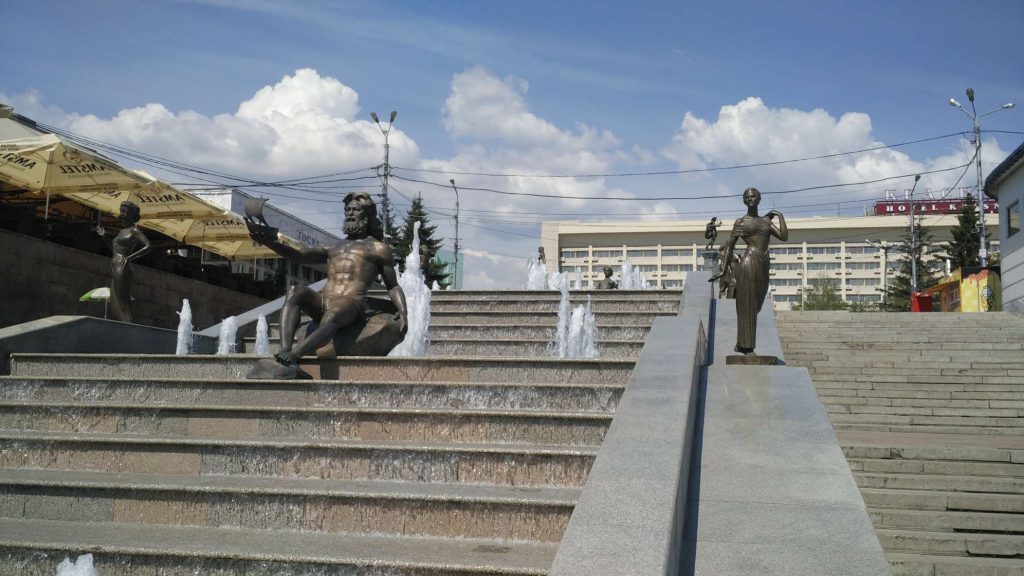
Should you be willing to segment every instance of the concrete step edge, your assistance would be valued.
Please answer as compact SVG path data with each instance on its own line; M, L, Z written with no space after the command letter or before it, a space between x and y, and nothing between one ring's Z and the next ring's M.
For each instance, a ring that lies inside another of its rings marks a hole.
M92 523L89 530L82 530L82 523L53 521L0 519L0 548L17 548L64 553L68 551L89 552L100 555L177 557L184 561L198 558L216 561L248 561L256 563L271 562L433 570L458 574L488 573L541 576L546 574L558 546L551 544L473 539L331 534L291 531L201 527L122 525L111 523Z
M253 495L272 495L347 498L370 498L377 499L504 504L521 504L535 506L570 507L575 505L581 489L568 487L523 487L479 484L427 483L374 480L335 480L283 477L208 475L191 476L163 474L124 473L36 469L2 469L0 473L0 486L38 487L68 489L132 490L140 495L145 492L221 493Z
M479 443L438 443L387 441L376 441L370 442L350 440L320 439L278 439L236 440L138 436L129 435L73 432L69 433L0 431L0 442L32 442L82 444L105 444L141 446L147 445L164 446L201 446L261 449L272 448L311 449L384 450L434 452L517 454L563 456L595 456L600 446L575 445L571 446L519 444Z
M330 407L320 406L288 407L249 405L203 405L199 404L137 403L89 402L20 402L0 401L0 408L39 409L114 410L169 411L194 412L259 412L279 414L299 413L324 414L355 414L407 416L445 416L531 418L575 420L592 420L611 421L614 414L605 412L571 411L556 411L533 409L522 409L506 410L486 408L405 408L348 406Z
M334 387L355 386L427 386L482 387L553 388L576 389L598 388L625 389L625 384L613 383L505 382L418 381L376 381L315 379L311 380L253 380L241 378L225 378L227 379L190 380L184 383L216 386L245 384L264 387L274 385L293 387L303 391L310 386L330 386ZM6 382L34 382L75 383L84 382L129 384L133 383L152 383L174 385L183 384L182 378L143 378L126 377L28 376L0 375L0 387Z

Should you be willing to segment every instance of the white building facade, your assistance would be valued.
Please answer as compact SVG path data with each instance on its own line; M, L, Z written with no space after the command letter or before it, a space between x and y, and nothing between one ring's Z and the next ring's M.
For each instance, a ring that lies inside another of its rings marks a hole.
M1024 314L1024 235L1021 231L1021 213L1024 209L1024 143L991 172L985 182L986 195L998 201L1000 209L999 237L1002 248L1001 259L1002 302L1004 310L1013 311L1019 314Z
M886 252L867 240L897 243L908 225L908 216L886 216L787 218L789 242L773 239L770 249L772 259L770 286L778 309L788 309L803 298L804 290L815 277L823 276L835 279L845 302L872 304L881 302L883 284L890 282L902 256L894 251ZM652 285L659 288L680 288L688 271L704 269L704 260L701 254L706 248L705 229L707 221L661 221L605 222L551 221L542 223L542 244L548 257L548 270L568 272L572 278L579 272L586 288L591 288L603 275L603 266L612 266L616 279L626 258ZM932 235L933 246L948 242L958 218L952 214L923 215L923 224ZM720 227L716 247L727 241L731 233L732 220L728 220ZM997 214L986 214L986 225L996 226ZM884 266L888 272L883 280Z

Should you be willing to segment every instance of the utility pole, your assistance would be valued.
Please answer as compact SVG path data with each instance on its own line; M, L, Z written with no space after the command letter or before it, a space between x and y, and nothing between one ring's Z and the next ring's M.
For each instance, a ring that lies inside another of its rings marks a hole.
M887 311L887 286L888 264L888 252L895 246L883 240L881 241L866 239L865 241L869 244L881 250L883 254L882 267L882 307L883 311Z
M912 281L911 284L911 298L913 298L917 291L917 261L918 257L917 246L917 239L915 217L915 205L913 199L913 195L917 184L920 179L920 175L915 175L915 179L914 184L909 194L910 216L911 246L910 245L911 255Z
M459 253L460 249L459 240L459 198L458 191L454 179L449 179L456 196L455 207L455 230L454 253L454 260L453 283L457 284L459 267ZM456 290L460 287L456 285Z
M381 124L378 117L374 111L369 114L383 134L385 143L384 148L384 164L378 167L378 175L382 180L382 204L385 235L390 228L390 214L388 192L388 181L391 169L389 162L389 135L394 121L397 115L397 111L391 111L389 122L386 128ZM390 244L390 240L385 237L385 241Z
M965 90L972 108L972 112L967 112L958 101L952 98L948 101L950 105L958 108L973 121L973 142L975 146L975 156L978 200L979 224L978 230L980 247L979 248L979 265L984 268L987 264L987 257L985 215L985 202L983 188L981 152L981 139L980 118L1005 109L1010 109L1014 107L1014 103L1007 103L1000 107L980 115L976 113L975 102L975 91L970 87Z

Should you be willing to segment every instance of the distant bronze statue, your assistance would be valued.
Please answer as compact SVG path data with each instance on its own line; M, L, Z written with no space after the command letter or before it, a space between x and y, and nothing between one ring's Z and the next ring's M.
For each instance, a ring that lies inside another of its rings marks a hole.
M546 263L546 259L545 250L543 246L539 246L541 247L538 247L538 257L537 255L538 262L543 264Z
M784 216L774 208L763 217L758 215L758 208L761 198L760 192L755 188L749 188L743 192L743 201L747 208L747 214L736 220L722 260L727 268L733 268L738 328L735 351L747 355L753 355L756 343L757 316L761 309L769 287L769 268L770 258L768 248L772 235L785 242L788 238L788 231ZM732 263L737 240L742 238L748 248L736 263ZM772 222L777 216L778 224Z
M110 289L109 303L113 318L125 322L134 322L131 294L133 279L132 262L150 251L152 247L148 239L137 224L140 219L140 209L134 202L126 201L120 205L120 214L124 227L110 243L112 254L111 266L112 278Z
M717 239L718 233L718 228L722 225L722 221L718 221L717 217L712 217L711 221L707 224L704 236L708 241L706 248L706 250L712 250Z
M351 326L356 333L348 336L349 344L362 345L360 353L367 355L385 355L402 340L407 330L407 315L405 295L398 283L391 248L383 242L383 231L377 217L375 204L366 192L349 193L345 198L345 217L343 228L347 238L333 247L314 246L295 249L276 239L276 230L263 225L255 218L246 218L252 239L290 260L306 264L327 263L327 282L321 294L306 286L294 286L289 289L281 315L281 346L275 358L280 365L296 371L299 358L325 345L339 346L336 339ZM383 318L384 324L374 329L374 334L367 334L369 320L380 307L380 303L370 303L366 292L379 274L395 310L391 318ZM318 324L296 346L292 344L303 312ZM249 374L254 378L272 376ZM388 333L397 331L397 337Z
M613 270L610 266L606 266L603 268L604 278L596 283L595 288L601 290L618 289L618 284L612 278Z

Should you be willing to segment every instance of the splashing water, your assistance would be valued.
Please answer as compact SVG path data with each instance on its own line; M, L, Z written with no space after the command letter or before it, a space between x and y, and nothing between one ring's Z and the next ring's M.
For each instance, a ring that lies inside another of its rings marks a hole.
M183 299L181 311L178 312L179 316L179 322L177 332L176 355L186 355L191 353L193 340L192 325L192 315L188 299Z
M269 329L265 314L259 314L256 331L255 354L260 355L268 355L270 350L269 335Z
M588 295L587 304L574 307L569 321L566 336L566 357L575 358L595 359L599 357L597 346L597 335L596 318L592 310L590 297Z
M85 554L80 556L73 562L67 557L59 564L56 576L99 576L93 565L93 558L92 554Z
M546 267L543 263L538 260L536 256L531 256L528 263L527 282L525 288L527 290L545 290L549 289L547 272Z
M441 290L441 288L437 281L435 279L432 284L431 289L432 291L436 291Z
M236 336L238 327L236 318L231 316L226 318L222 321L218 340L217 355L224 356L235 352L236 344Z
M631 290L646 290L650 289L650 284L643 276L639 268L632 265L628 258L623 261L618 289Z
M419 236L420 222L414 222L413 242L408 256L405 261L405 270L400 276L398 281L405 295L407 307L408 331L403 341L389 353L389 356L425 356L429 345L428 334L430 319L430 310L431 292L426 284L421 270L420 253L420 240Z

